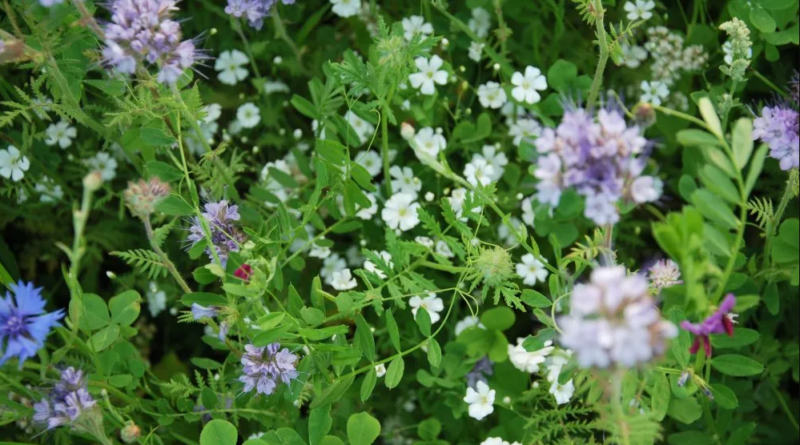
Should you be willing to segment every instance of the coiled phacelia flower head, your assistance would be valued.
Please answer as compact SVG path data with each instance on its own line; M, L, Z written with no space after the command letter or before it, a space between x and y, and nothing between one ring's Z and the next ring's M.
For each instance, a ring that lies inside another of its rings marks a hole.
M206 251L210 259L214 260L214 254L211 249L213 247L223 267L227 264L229 252L238 252L246 239L245 234L238 228L236 223L240 220L238 206L230 204L226 199L216 202L206 203L202 215L208 225L213 246L208 246ZM202 222L199 217L193 217L188 239L193 246L205 239L205 233Z
M141 64L157 66L159 70L157 76L158 83L173 84L179 79L185 69L189 69L201 56L192 40L183 40L180 23L172 19L173 12L178 10L175 0L114 0L109 4L112 15L111 22L105 25L106 47L103 52L104 62L120 73L133 74Z
M645 164L641 157L649 144L641 134L639 127L628 125L622 112L612 107L601 109L596 115L585 109L568 106L560 125L554 129L545 129L535 143L540 156L537 162L535 176L539 179L536 196L539 202L555 207L559 204L563 192L570 187L586 199L585 216L599 225L614 224L620 219L616 203L621 200L638 204L654 201L661 196L662 184L658 178L641 175Z
M278 0L229 0L224 12L236 18L245 18L251 27L260 30L263 26L264 18L270 16L270 11ZM294 4L296 0L282 0L282 4Z
M34 405L34 413L33 420L49 429L53 429L62 426L71 425L75 430L92 431L88 427L91 423L102 422L102 415L88 415L84 420L82 414L92 411L97 404L88 391L85 377L82 371L69 367L61 373L60 381L54 386L49 395Z
M613 365L628 368L649 362L665 352L667 340L676 336L678 332L673 324L663 319L650 294L648 280L640 275L629 276L623 266L597 268L593 272L589 283L576 285L571 296L570 314L559 321L563 332L560 341L563 346L573 350L580 366L584 368L607 368Z

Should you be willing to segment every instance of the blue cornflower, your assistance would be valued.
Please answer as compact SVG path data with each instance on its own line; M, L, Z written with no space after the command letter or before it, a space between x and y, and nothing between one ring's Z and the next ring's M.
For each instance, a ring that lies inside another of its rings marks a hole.
M41 294L41 288L35 288L32 283L19 282L10 286L13 294L7 292L5 298L0 298L0 349L4 349L4 353L0 357L0 367L11 357L17 357L19 361L19 366L21 370L25 360L34 356L44 345L45 340L53 327L60 326L59 320L64 316L63 309L48 313L44 310L45 302Z

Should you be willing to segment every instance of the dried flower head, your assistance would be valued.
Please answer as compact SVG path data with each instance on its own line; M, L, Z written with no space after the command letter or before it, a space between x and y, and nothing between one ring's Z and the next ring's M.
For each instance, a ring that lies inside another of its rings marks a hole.
M500 285L511 278L514 273L514 266L510 254L504 248L497 246L486 248L481 248L475 262L475 267L480 277L485 285L491 287L496 287Z
M141 219L145 219L155 212L157 205L170 194L170 187L168 183L161 181L158 177L154 177L147 181L141 179L137 182L129 182L128 186L124 193L124 197L126 204L133 215Z
M658 292L665 288L671 287L683 283L680 279L681 275L678 265L673 260L660 260L649 269L648 276L652 287Z

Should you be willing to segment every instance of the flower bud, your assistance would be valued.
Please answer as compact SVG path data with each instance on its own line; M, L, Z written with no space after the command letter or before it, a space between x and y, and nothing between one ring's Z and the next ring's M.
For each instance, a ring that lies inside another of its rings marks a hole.
M129 182L128 187L124 193L124 197L126 204L133 215L143 219L150 216L155 210L156 206L168 196L170 192L170 187L168 183L161 181L158 177L153 177L147 182L141 180L137 183Z
M678 387L684 387L687 383L691 375L689 371L683 371L683 372L677 382Z
M85 176L83 180L83 184L84 188L88 191L95 191L99 189L102 185L103 181L100 171L94 171Z
M491 287L497 287L511 277L514 272L513 263L509 254L506 250L498 246L490 248L481 249L476 261L475 266L483 279L483 283Z
M120 432L120 438L124 443L128 444L136 442L141 435L141 430L135 423L129 422Z
M414 138L416 133L414 128L411 124L404 122L401 126L401 136L402 136L404 140L410 140Z

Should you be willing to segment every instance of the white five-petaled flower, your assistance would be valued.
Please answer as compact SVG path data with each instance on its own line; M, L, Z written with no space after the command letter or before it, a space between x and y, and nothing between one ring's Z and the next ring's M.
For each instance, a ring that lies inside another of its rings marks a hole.
M562 385L557 381L553 382L551 387L549 393L555 397L557 405L563 405L569 403L575 391L574 380L569 380L566 384Z
M336 253L333 253L323 261L323 265L320 271L320 275L323 279L329 285L333 283L334 276L333 274L341 271L347 268L347 262Z
M477 37L484 40L489 34L491 27L491 14L485 9L481 7L477 7L472 10L472 17L468 23L470 30L474 32Z
M348 122L359 138L360 144L363 144L369 141L372 136L375 129L374 125L363 119L355 113L351 111L347 111L344 116L344 119Z
M665 82L657 81L647 82L649 81L643 81L641 85L642 93L640 100L657 106L661 105L664 99L666 99L669 95L669 89Z
M72 141L77 135L76 127L70 126L68 122L62 120L58 123L49 125L46 131L47 138L45 141L46 144L51 146L56 145L63 149L67 148L72 145Z
M341 17L350 17L358 14L361 9L361 0L330 0L331 4L333 5L332 10L335 14Z
M357 282L352 276L350 269L346 268L340 271L334 272L332 274L331 286L335 289L341 291L351 290L357 286Z
M538 68L531 66L527 66L524 76L521 72L515 72L512 77L511 82L515 87L512 91L513 98L519 102L524 102L530 104L537 104L541 99L539 92L547 89L547 81Z
M84 161L84 162L90 169L90 171L95 171L99 172L103 181L110 181L114 179L116 175L117 161L106 152L98 152L95 156Z
M508 163L508 159L504 152L498 152L498 147L494 145L484 145L482 149L482 154L477 154L473 155L473 161L480 159L485 160L487 164L493 168L493 172L491 178L492 181L497 181L501 179L505 171L505 168Z
M0 150L0 175L15 182L18 182L24 178L25 172L30 168L30 161L26 156L22 155L18 148L10 145L7 149Z
M520 146L523 140L533 145L533 140L541 135L542 129L541 125L537 121L532 118L519 118L516 123L510 122L509 125L509 136L513 137L513 142L515 146Z
M215 61L215 70L219 71L218 78L223 84L230 85L235 85L239 82L247 78L249 74L248 70L244 66L250 62L247 55L240 51L234 49L230 51L223 51Z
M62 187L54 182L54 180L46 176L45 176L35 185L34 190L40 194L40 202L47 203L53 203L61 200L64 194Z
M468 316L462 320L457 323L455 327L455 335L458 336L466 330L471 328L486 329L484 325L480 321L480 319L476 316Z
M384 364L380 364L375 366L376 375L379 379L385 376L387 372L387 369Z
M442 299L437 297L435 293L430 293L424 298L418 296L414 296L408 301L412 309L412 313L415 319L420 308L424 308L430 317L431 323L434 324L441 320L440 312L444 311L444 303Z
M422 184L420 180L414 176L414 172L411 168L407 167L392 166L390 169L392 191L414 195L415 195L421 190Z
M426 127L418 131L414 137L415 149L426 155L435 158L438 156L439 152L445 149L447 144L446 139L442 135L437 133L432 127Z
M654 1L650 0L636 0L635 3L629 1L624 5L624 9L628 12L627 17L630 21L644 20L648 20L654 16L652 11L656 6Z
M447 83L449 77L447 71L439 69L443 66L443 61L438 55L434 55L429 60L422 57L416 59L415 63L420 72L410 74L409 80L414 89L419 89L423 95L432 95L436 92L435 84L444 85Z
M505 91L499 83L495 82L488 82L479 87L477 92L481 105L485 108L500 109L507 101L507 96Z
M410 16L410 17L402 19L402 25L404 32L404 37L406 41L411 41L415 35L428 35L432 34L434 30L432 25L430 23L426 23L424 18L420 16Z
M479 381L476 386L476 389L471 388L467 388L467 393L464 400L469 406L468 410L470 417L479 420L481 420L493 413L494 409L493 405L496 397L496 391L490 389L488 385L483 381Z
M514 367L523 372L531 374L539 371L542 364L546 362L547 358L555 349L552 345L551 341L545 342L544 347L538 350L529 352L523 347L524 339L519 338L516 346L509 345L508 348L509 359Z
M539 282L544 282L546 279L549 273L543 262L537 259L531 254L526 254L521 258L522 262L516 265L516 271L519 276L523 278L523 283L528 286L532 286ZM546 263L546 259L542 258L545 261Z
M261 121L260 110L257 106L252 103L246 103L237 108L237 120L241 127L246 128L253 128L257 126Z
M356 162L367 170L368 173L373 177L379 175L382 170L382 159L380 155L371 149L370 151L363 152L356 154L355 159Z
M401 193L396 193L386 202L381 214L383 220L389 228L396 230L407 231L412 229L418 225L420 221L417 212L419 205L416 201L416 195Z
M492 166L487 163L485 159L472 159L474 160L466 165L464 171L464 175L468 182L474 186L478 186L479 185L484 186L488 185L492 182L492 178L494 174L494 170Z
M628 68L635 69L641 66L642 62L646 60L648 56L648 52L641 46L624 43L622 46L623 58L623 62Z
M475 42L471 42L468 52L468 57L472 60L479 63L482 58L483 50L486 44Z
M367 193L366 195L370 203L370 207L361 207L361 205L357 203L356 204L357 211L355 216L363 220L371 220L378 211L378 206L377 199L373 193Z

